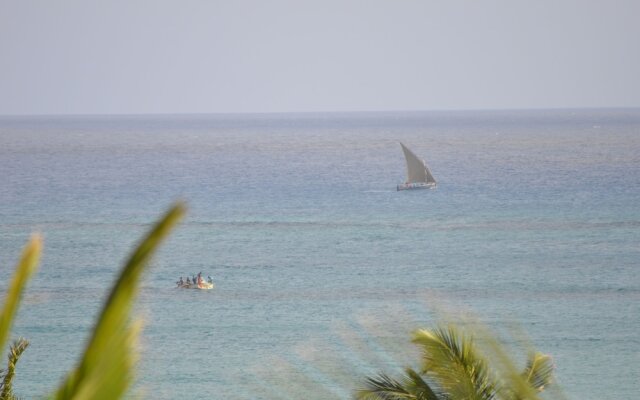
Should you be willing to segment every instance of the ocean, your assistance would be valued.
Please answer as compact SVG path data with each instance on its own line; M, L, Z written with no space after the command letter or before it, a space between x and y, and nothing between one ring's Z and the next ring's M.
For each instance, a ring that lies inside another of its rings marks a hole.
M637 398L640 371L640 109L581 109L565 110L301 114L0 117L0 290L4 292L21 249L32 232L42 232L45 242L42 266L28 287L11 336L25 336L31 343L17 366L15 393L29 399L50 393L79 358L87 337L123 261L144 232L176 200L186 201L189 211L186 219L163 246L144 277L136 313L145 322L135 393L152 399L198 398L227 399L347 399L366 377L381 371L397 376L404 366L418 366L418 352L409 341L413 330L451 320L480 321L513 345L519 363L531 347L554 356L558 388L568 399ZM404 178L405 166L399 140L426 159L439 185L435 190L395 191ZM215 291L176 290L175 280L201 272L214 278Z

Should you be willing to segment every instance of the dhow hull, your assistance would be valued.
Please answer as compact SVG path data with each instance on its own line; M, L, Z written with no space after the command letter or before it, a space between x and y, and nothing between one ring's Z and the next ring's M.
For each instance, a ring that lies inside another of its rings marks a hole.
M432 189L436 188L436 183L416 182L412 182L414 183L408 183L398 184L397 187L397 191L405 190L422 189Z

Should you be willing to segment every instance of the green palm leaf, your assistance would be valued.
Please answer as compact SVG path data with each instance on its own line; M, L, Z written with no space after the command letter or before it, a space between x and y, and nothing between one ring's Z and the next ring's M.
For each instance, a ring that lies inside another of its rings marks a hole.
M437 394L430 384L427 383L417 372L410 368L407 368L405 372L406 377L402 380L404 385L410 392L415 394L417 400L443 400L447 398L444 394L441 393Z
M404 400L408 399L427 400L539 400L538 393L551 383L554 367L551 357L540 353L532 353L523 372L519 370L502 342L480 326L474 326L476 335L480 336L481 341L467 334L461 329L453 325L431 330L419 330L414 333L413 342L422 347L421 368L419 372L409 369L405 370L405 377L399 382L382 373L377 378L367 378L366 388L359 391L356 398L360 400Z
M538 392L542 390L544 385L540 385L536 388L531 384L535 384L538 377L548 383L550 381L553 370L553 365L549 356L536 353L529 357L529 360L524 372L520 372L504 344L500 342L492 335L480 327L477 327L482 334L484 344L491 357L493 370L496 376L499 376L501 385L496 385L496 397L507 400L538 400ZM548 366L552 370L547 370Z
M12 381L15 374L15 368L19 358L29 345L29 343L25 338L20 338L11 345L8 357L7 369L0 384L0 400L11 400L15 399L12 388Z
M473 339L452 325L434 330L418 330L414 335L413 342L421 346L423 350L422 357L422 372L433 378L443 390L455 399L476 399L489 400L494 398L496 392L497 384L488 369L486 360L478 352L473 343Z
M158 222L130 257L116 282L102 311L79 365L67 377L54 396L55 399L117 399L125 393L132 381L136 338L140 329L140 324L129 324L131 309L136 296L141 275L150 258L159 244L164 239L185 213L184 205L177 204Z
M24 249L20 261L16 267L14 275L9 286L7 294L3 308L0 314L0 349L3 349L9 335L14 317L18 308L22 293L29 279L37 269L42 247L42 238L38 235L34 235Z
M409 392L402 383L394 379L383 373L381 373L376 377L366 377L365 388L361 389L356 392L356 399L361 400L416 400L416 396Z
M532 353L529 357L526 367L522 374L525 380L529 383L531 387L538 391L541 391L552 382L554 366L551 356L540 353Z
M359 390L356 394L357 400L446 400L445 396L441 394L436 394L436 392L417 372L410 368L407 368L401 382L396 380L381 372L376 378L367 378L364 389Z

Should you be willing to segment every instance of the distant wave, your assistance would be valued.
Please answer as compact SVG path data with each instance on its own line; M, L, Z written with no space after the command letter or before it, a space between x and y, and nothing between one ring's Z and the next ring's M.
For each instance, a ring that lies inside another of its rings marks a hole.
M576 221L537 221L517 220L495 221L456 222L438 221L408 221L396 222L384 221L378 222L346 221L341 221L217 221L190 221L185 224L189 226L207 226L225 228L236 227L240 228L251 227L279 228L302 227L337 228L353 227L360 228L375 228L424 229L439 231L466 230L520 230L524 231L535 230L578 230L632 228L640 228L640 220L594 222Z
M599 221L595 222L581 221L554 221L504 220L457 222L452 222L444 220L391 222L392 221L351 221L347 220L333 221L265 221L261 220L243 221L219 221L185 221L184 226L193 227L244 228L262 227L267 228L315 227L320 228L383 228L412 229L442 231L469 230L495 230L518 231L553 230L582 230L627 228L632 229L640 228L640 220L610 221ZM0 227L23 229L71 229L85 227L99 227L103 226L141 229L150 226L152 222L110 222L80 221L70 222L50 221L52 222L24 223L2 223Z

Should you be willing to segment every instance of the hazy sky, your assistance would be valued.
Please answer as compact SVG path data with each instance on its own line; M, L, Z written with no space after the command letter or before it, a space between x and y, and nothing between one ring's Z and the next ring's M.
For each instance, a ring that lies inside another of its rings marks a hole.
M164 113L268 112L590 107L640 107L640 0L438 0L332 0L178 1L0 0L0 114Z

